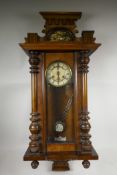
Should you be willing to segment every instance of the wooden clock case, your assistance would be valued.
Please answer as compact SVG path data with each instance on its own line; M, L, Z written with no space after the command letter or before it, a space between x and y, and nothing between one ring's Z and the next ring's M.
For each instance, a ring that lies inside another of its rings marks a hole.
M69 170L69 166L68 161L73 160L83 160L82 165L83 163L84 168L88 168L90 164L89 160L97 160L98 156L90 141L91 135L89 134L91 126L89 122L88 102L87 91L87 78L89 58L92 53L101 45L96 43L95 42L95 38L93 37L94 31L83 31L80 37L76 37L77 32L75 21L81 18L81 12L39 12L45 20L44 28L42 32L45 33L45 37L41 37L36 33L28 33L25 39L25 43L21 43L20 45L29 57L30 68L31 78L31 90L32 102L31 123L29 128L31 133L29 146L24 156L24 161L31 161L32 168L37 168L39 163L37 162L43 160L53 161L52 170L61 171ZM70 66L73 75L70 84L63 87L59 88L53 87L47 83L46 76L45 72L50 64L55 61L60 61L64 62ZM66 103L66 99L71 95L73 96L72 104L65 120L66 128L63 134L68 138L64 141L55 141L56 133L54 130L54 124L56 119L56 115L61 111L62 111Z

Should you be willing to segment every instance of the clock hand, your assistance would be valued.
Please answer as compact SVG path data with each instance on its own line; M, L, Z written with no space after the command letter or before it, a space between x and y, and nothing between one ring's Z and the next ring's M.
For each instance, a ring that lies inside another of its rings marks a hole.
M60 71L57 71L57 79L59 85L60 77Z
M57 67L57 77L58 83L59 85L60 78L60 74L59 67L60 67L58 62Z
M57 66L57 70L59 70L59 66L60 67L58 62Z

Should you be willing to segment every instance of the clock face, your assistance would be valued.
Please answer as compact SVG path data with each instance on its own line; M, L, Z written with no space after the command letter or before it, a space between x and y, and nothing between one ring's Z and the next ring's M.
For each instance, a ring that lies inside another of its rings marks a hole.
M49 84L53 85L51 86L59 87L63 86L67 84L68 84L71 79L72 75L72 73L71 69L69 65L64 63L65 62L57 61L52 63L51 63L47 69L46 72L46 78Z

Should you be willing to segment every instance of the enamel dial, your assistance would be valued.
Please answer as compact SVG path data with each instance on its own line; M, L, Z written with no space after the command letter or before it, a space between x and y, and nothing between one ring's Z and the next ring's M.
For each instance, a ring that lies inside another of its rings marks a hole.
M46 76L47 82L53 86L58 87L64 86L65 85L69 83L71 79L72 75L72 73L71 69L69 65L65 63L60 61L56 61L56 62L51 63L47 69L46 72Z

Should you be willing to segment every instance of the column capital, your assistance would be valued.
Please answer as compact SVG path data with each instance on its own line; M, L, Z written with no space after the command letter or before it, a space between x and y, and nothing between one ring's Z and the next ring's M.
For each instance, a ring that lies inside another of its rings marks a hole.
M40 52L38 51L30 51L29 54L30 55L29 60L30 66L31 64L30 71L31 69L30 73L39 73L39 69L40 57L39 59Z
M88 51L80 51L80 58L79 62L80 62L79 68L79 72L84 73L88 73L88 67L89 69L88 64L90 60L90 59L88 55Z

